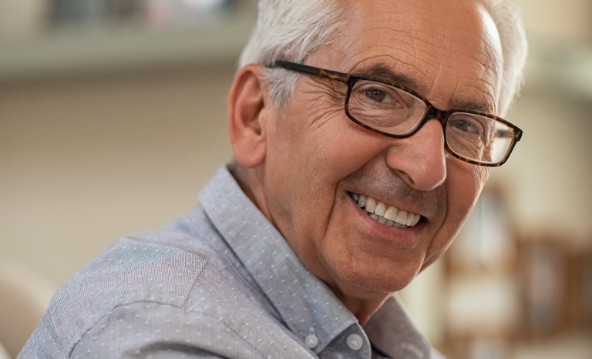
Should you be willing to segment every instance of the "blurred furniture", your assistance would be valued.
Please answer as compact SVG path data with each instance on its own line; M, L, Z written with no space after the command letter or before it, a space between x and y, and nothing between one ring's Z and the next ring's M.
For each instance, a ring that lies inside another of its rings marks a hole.
M11 260L0 258L0 359L4 359L5 354L15 358L45 312L55 288L43 278L21 265Z
M0 359L10 359L10 357L0 342Z

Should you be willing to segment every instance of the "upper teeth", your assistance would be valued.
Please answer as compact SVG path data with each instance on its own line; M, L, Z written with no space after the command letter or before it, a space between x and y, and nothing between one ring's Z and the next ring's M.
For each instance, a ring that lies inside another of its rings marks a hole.
M352 197L357 203L360 208L362 208L371 215L371 217L380 223L395 227L411 227L416 225L419 221L421 216L420 215L397 209L396 207L388 206L385 204L370 197L368 197L353 193Z

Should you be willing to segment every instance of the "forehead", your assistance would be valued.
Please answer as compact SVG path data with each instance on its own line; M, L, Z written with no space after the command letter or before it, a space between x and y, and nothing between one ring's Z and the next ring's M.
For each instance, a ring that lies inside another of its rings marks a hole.
M499 37L496 27L486 10L475 0L380 0L350 1L341 1L346 23L337 43L328 51L321 51L330 68L335 68L335 64L339 64L340 70L364 75L379 68L385 73L390 71L392 77L428 97L435 104L446 108L455 107L456 103L480 103L482 107L495 107L501 82L502 55Z

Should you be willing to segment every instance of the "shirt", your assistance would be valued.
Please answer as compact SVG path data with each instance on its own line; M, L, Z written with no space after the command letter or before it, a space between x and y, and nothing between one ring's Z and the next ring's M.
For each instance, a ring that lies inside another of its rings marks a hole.
M222 167L200 194L200 204L188 215L163 228L119 240L62 286L50 303L49 309L19 355L19 359L40 358L363 358L432 358L438 355L414 327L395 297L390 297L364 328L328 287L307 269L291 249L284 238L243 192L227 168Z

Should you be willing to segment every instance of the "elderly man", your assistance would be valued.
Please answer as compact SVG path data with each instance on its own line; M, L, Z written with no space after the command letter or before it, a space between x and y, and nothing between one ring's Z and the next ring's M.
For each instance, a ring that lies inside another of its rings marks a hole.
M521 135L521 129L498 116L506 112L520 82L526 47L523 32L513 9L501 0L424 0L314 1L260 0L258 25L245 49L229 95L228 124L234 155L233 163L221 169L201 193L199 206L188 216L163 229L120 240L67 283L56 295L48 312L22 352L20 358L427 358L440 356L414 328L393 295L446 251L477 199L487 179L489 167L503 165Z

